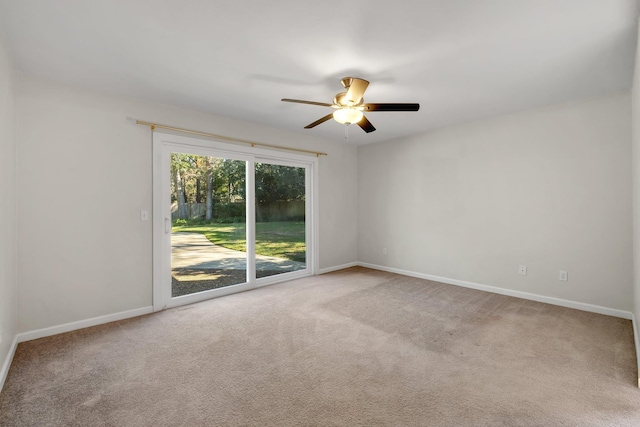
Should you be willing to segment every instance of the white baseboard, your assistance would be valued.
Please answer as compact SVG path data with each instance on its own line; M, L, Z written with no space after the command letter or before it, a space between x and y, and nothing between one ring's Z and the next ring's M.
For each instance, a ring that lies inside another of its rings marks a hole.
M353 267L360 265L358 262L354 262L345 264L342 265L329 267L327 268L319 269L317 273L318 275L325 274L331 272L348 268Z
M536 294L491 286L476 283L409 271L367 263L358 263L360 266L383 271L449 284L489 292L555 305L626 319L632 320L632 312L600 306Z
M45 328L22 333L19 333L16 338L18 343L24 342L58 334L84 328L139 316L152 313L154 308L151 306L105 315L83 320Z
M12 362L14 357L18 342L17 335L13 341L8 354L1 368L0 373L0 391L2 391L3 387L9 371Z
M638 326L636 320L636 318L634 314L632 314L632 320L634 336L635 348L636 352L636 356L638 368L638 386L640 389L640 344Z

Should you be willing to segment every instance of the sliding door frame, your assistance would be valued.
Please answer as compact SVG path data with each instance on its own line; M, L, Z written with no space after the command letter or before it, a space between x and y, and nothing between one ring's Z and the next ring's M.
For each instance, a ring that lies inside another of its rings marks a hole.
M212 139L197 138L154 131L152 149L153 159L153 310L158 311L174 306L186 304L255 288L296 278L317 274L318 264L318 189L318 159L309 155L297 154L261 148L237 145ZM247 247L247 283L216 289L214 293L209 290L172 299L170 286L171 254L170 233L165 232L167 219L171 223L170 212L168 216L166 198L170 191L170 183L167 172L171 152L189 152L193 154L222 157L246 161L246 179L247 193L246 197ZM306 269L285 273L256 280L255 271L255 165L258 162L305 168L305 212Z

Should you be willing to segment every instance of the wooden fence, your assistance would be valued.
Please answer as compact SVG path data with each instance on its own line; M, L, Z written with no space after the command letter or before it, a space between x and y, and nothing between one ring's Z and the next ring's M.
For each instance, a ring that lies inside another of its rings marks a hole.
M278 201L267 203L260 203L256 204L256 222L273 221L282 221L296 219L303 219L305 216L305 201ZM187 203L185 206L188 219L196 219L200 218L204 219L206 214L206 203ZM171 214L172 220L180 218L178 210L178 205L175 201L171 207ZM215 206L214 208L214 220L215 218Z

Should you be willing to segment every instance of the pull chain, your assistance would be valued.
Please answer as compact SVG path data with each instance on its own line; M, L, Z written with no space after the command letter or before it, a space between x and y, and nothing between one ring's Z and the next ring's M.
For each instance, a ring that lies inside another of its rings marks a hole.
M344 137L347 142L348 142L348 131L349 123L346 123L345 126L345 135Z

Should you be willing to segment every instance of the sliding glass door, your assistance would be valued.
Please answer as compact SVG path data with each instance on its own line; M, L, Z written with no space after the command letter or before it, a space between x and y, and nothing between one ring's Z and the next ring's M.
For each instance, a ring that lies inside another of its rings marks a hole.
M266 277L305 269L307 264L306 229L306 168L265 162L255 162L255 208L256 234L255 238L256 248L256 273L258 278Z
M258 286L312 273L312 229L310 221L312 209L312 172L315 162L289 156L267 156L263 153L256 154L219 143L154 133L154 310L245 290Z
M246 223L246 161L219 157L198 155L186 152L171 152L170 160L171 260L171 296L176 297L239 284L247 282Z

